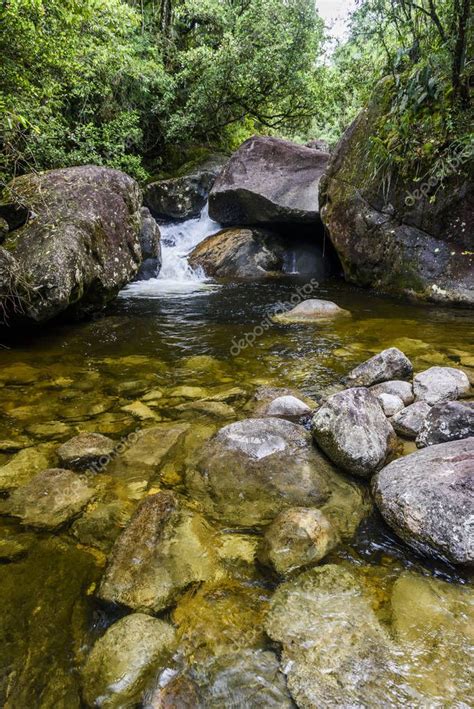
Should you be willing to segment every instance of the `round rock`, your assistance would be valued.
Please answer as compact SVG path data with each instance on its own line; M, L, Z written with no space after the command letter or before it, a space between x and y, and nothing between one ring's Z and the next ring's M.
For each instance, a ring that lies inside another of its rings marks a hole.
M434 366L416 375L414 379L413 385L416 401L424 401L432 406L436 404L458 399L469 392L470 388L470 383L466 374L461 370L455 368Z
M419 552L449 560L456 564L472 564L474 560L474 548L472 533L472 519L474 507L474 436L467 439L431 446L394 461L381 470L374 479L372 487L376 503L384 519L406 543Z
M405 406L410 405L414 400L413 387L411 382L399 380L391 380L372 386L371 391L376 397L383 393L393 395L399 397L403 402Z
M386 416L390 417L394 415L400 411L405 407L404 403L401 398L395 395L383 392L377 395L376 397L380 403Z

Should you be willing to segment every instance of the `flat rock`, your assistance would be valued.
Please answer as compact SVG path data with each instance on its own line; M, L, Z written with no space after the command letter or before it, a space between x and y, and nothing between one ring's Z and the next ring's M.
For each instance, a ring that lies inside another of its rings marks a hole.
M416 401L424 401L430 405L441 403L457 399L466 394L470 391L470 384L467 375L461 370L450 367L442 367L434 366L416 375L413 382L413 385Z
M172 492L161 492L145 498L140 504L128 525L114 544L98 593L99 597L106 601L120 604L141 612L156 613L172 605L181 591L191 584L210 578L214 574L215 554L212 542L212 531L201 516L184 508Z
M97 433L82 433L66 442L58 449L57 453L60 463L66 468L74 470L83 470L96 465L101 465L101 467L106 467L114 451L115 443L112 439Z
M399 380L391 380L377 384L371 387L371 391L376 397L383 393L393 395L399 397L403 402L405 406L412 404L414 400L413 386L411 382Z
M71 471L62 469L49 469L38 474L26 485L15 490L6 501L5 509L9 515L19 518L23 524L41 529L56 530L77 516L92 498L95 492L93 488L89 487L87 480Z
M472 564L474 560L474 546L472 542L472 512L474 508L474 437L431 446L394 461L381 470L373 481L372 488L376 503L385 520L406 543L420 553L449 560L455 564Z
M383 466L392 450L395 438L393 428L387 420L379 402L366 388L358 387L337 393L327 399L315 413L312 423L313 436L318 445L335 464L350 473L363 477L369 477Z
M389 638L376 617L370 603L357 580L347 569L333 565L326 565L305 572L278 587L272 599L265 625L268 636L283 645L281 667L287 675L288 687L298 707L353 707L386 706L403 696L400 680L396 673L396 662Z
M359 365L349 373L345 379L346 383L351 386L372 386L381 383L399 379L404 380L411 378L413 371L413 367L411 362L402 351L397 348L393 347L381 352Z
M266 136L255 136L244 142L232 157L213 185L209 195L209 213L212 218L225 226L263 225L289 223L319 224L318 188L320 179L324 172L329 158L327 153L312 149L278 138Z
M104 707L111 709L136 706L139 702L147 681L151 679L154 673L164 666L174 651L176 643L174 628L168 623L141 613L135 613L119 620L107 629L106 633L96 642L86 662L83 672L83 695L88 707Z
M305 566L314 565L323 558L338 543L338 536L336 530L322 511L315 509L298 507L289 509L280 513L266 529L258 553L258 558L261 563L272 566L278 574L283 575Z
M271 319L277 323L305 323L318 322L342 316L350 316L349 311L343 309L333 302L319 299L310 299L302 302L297 305L290 310L285 312L274 314Z
M187 486L192 496L202 501L209 514L236 526L249 526L268 523L286 506L319 506L330 496L329 477L333 470L331 465L311 446L311 437L301 426L279 418L255 418L236 422L224 427L204 446L195 466L187 470Z
M0 492L8 492L25 484L39 472L48 468L55 459L54 448L51 444L42 444L37 446L26 448L20 451L7 463L0 467Z
M395 431L405 437L411 439L415 439L422 428L424 421L430 410L430 406L426 402L420 401L412 404L406 407L392 417L391 423Z
M429 412L424 420L422 427L416 440L417 445L419 448L455 440L458 440L474 436L474 403L470 402L464 402L453 401L445 403L434 405Z

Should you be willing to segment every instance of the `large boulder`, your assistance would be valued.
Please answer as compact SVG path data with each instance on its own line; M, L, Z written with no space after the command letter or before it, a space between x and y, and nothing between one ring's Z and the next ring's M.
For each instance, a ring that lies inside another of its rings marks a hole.
M9 232L3 246L16 261L8 267L21 287L24 283L29 295L21 299L21 310L28 318L38 322L46 321L65 312L75 315L85 315L101 309L134 277L142 261L142 255L139 242L141 193L137 183L130 177L119 171L95 166L81 166L25 175L15 179L3 192L1 199L8 222L9 204L20 203L28 216L26 223ZM3 280L0 284L0 291L9 287ZM15 309L7 303L11 315Z
M209 192L217 177L229 159L225 156L216 154L210 157L185 175L148 184L144 192L144 203L156 217L166 220L181 220L193 218L199 215L207 200Z
M474 546L472 540L472 511L474 507L474 436L467 439L431 446L394 461L381 470L374 479L372 487L376 503L384 519L406 543L419 552L449 560L456 564L474 564Z
M137 611L151 614L159 612L172 604L182 590L194 582L199 582L211 577L214 572L215 555L212 545L212 533L205 521L201 516L183 507L172 492L162 492L146 497L140 504L128 525L115 542L98 594L102 600L123 605Z
M136 613L123 618L112 625L95 644L86 662L83 672L83 695L88 707L102 707L109 709L137 706L147 682L156 671L165 667L175 648L176 642L174 629L169 623L140 613Z
M272 320L277 323L287 324L300 323L317 323L329 320L343 316L350 316L350 312L340 307L333 302L321 299L309 299L303 301L292 308L282 313L277 313L272 316Z
M241 421L225 426L205 445L197 462L188 472L187 483L192 496L203 501L209 514L225 522L238 526L249 526L269 523L284 507L297 506L321 506L330 495L329 477L333 467L311 446L311 437L302 426L277 418L256 418Z
M465 177L469 166L465 165L463 171L455 170L433 189L420 190L420 182L402 178L393 168L387 181L371 159L374 141L377 137L377 125L390 111L392 91L388 83L379 87L376 97L347 130L333 155L320 188L321 216L340 259L347 280L358 285L432 301L465 304L474 304L474 240L469 226L474 208L473 181Z
M319 182L326 168L329 157L327 153L277 138L265 136L256 136L246 141L232 157L216 181L209 195L209 215L224 226L261 225L297 223L320 224L318 198Z
M439 404L432 407L424 420L423 425L415 442L419 448L449 441L462 439L474 436L474 402L463 402L453 401L443 404Z
M231 228L222 230L208 237L194 248L189 257L189 263L194 269L201 268L206 276L215 277L259 278L281 272L284 264L284 246L281 237L263 229L240 228Z
M395 434L379 402L367 388L357 387L337 393L328 398L316 412L313 418L312 426L313 436L316 442L334 463L346 471L362 477L369 477L383 466L392 450L395 439Z

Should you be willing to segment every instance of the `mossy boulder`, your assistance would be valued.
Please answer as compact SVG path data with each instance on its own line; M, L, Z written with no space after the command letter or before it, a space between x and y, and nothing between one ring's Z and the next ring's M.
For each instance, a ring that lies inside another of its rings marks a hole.
M141 191L134 180L120 171L94 166L81 166L24 175L15 179L4 191L0 198L1 212L11 228L3 244L1 263L8 261L3 249L10 255L9 263L0 269L0 294L9 288L3 270L27 291L27 298L22 291L20 308L5 301L9 316L21 313L28 319L38 322L47 321L67 311L70 315L83 316L103 308L136 274L143 258L139 240L140 224ZM27 220L18 222L16 205L20 205Z
M416 174L410 179L404 177L394 169L388 174L379 168L374 146L378 138L377 125L390 110L391 90L389 81L379 87L376 97L347 130L336 149L320 184L321 216L340 259L347 280L360 286L376 288L384 292L413 297L418 299L457 304L474 304L474 241L469 226L474 208L473 182L465 176L469 166L464 164L462 170L451 170L442 183L438 175L435 186L422 189L424 183L416 180Z

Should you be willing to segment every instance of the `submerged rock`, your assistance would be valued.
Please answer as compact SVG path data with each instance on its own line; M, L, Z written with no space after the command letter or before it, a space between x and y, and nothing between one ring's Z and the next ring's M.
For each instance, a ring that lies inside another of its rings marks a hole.
M110 460L114 450L115 445L114 441L107 437L96 433L82 433L66 442L58 449L57 454L61 465L69 469L76 470L84 470L88 468L97 466L106 467Z
M185 674L176 675L163 687L158 686L152 693L143 703L144 709L204 709L203 705L201 701L199 688L192 678Z
M265 626L268 635L283 645L281 667L287 676L288 686L294 700L299 707L385 706L403 698L403 688L394 687L397 677L394 656L389 638L376 617L356 578L348 570L332 565L326 565L303 573L278 587L272 599Z
M271 565L277 573L283 575L302 567L316 564L338 543L338 533L324 513L317 509L299 507L289 509L282 512L277 516L265 531L258 553L258 560L265 565Z
M194 248L189 257L189 263L194 269L201 268L206 276L213 277L260 278L282 271L284 260L284 245L281 237L271 232L253 228L232 228L223 230L208 237Z
M7 201L13 194L15 201L21 200L30 216L25 225L9 233L3 245L15 258L20 268L23 280L30 285L30 296L23 308L26 317L37 322L44 322L66 311L74 315L85 315L101 309L134 277L142 261L139 238L141 195L138 185L133 179L121 172L107 168L91 166L79 166L25 175L16 178L4 192L3 201Z
M474 546L472 542L472 511L474 507L474 436L467 439L434 445L394 461L380 471L373 481L372 488L376 503L384 519L407 544L422 553L447 559L456 564L472 564L474 560Z
M342 309L333 302L319 299L310 299L302 302L297 305L290 310L285 312L274 314L271 319L277 323L305 323L318 322L342 316L350 316L349 311Z
M311 437L301 426L282 419L267 418L262 419L247 419L224 427L205 445L195 467L188 470L187 483L190 494L203 502L208 512L220 520L240 526L269 523L284 507L302 505L320 506L330 495L329 478L333 468L311 445Z
M413 373L413 365L403 352L393 347L385 350L359 365L349 373L345 379L346 383L352 386L362 386L369 387L380 383L398 379L409 379Z
M334 463L350 473L363 477L369 477L383 466L392 450L396 438L392 427L386 418L379 402L368 389L360 387L344 390L328 398L315 413L312 423L312 430L315 441Z
M470 391L470 383L466 374L461 370L450 367L441 367L435 366L416 375L414 379L413 385L416 401L424 401L431 406L436 404L458 399Z
M142 262L135 280L147 280L158 276L161 266L162 261L161 252L161 234L157 223L150 213L149 209L142 207L141 212L141 225L139 237L140 245L142 256Z
M162 492L146 497L139 505L130 522L115 543L97 595L103 600L120 604L141 612L156 613L172 605L181 591L194 582L199 582L211 577L215 570L215 553L212 543L212 531L201 516L183 507L171 492Z
M474 402L465 402L452 401L450 402L436 405L431 408L424 421L416 440L417 445L419 448L449 441L462 439L474 436Z
M116 709L138 705L147 681L152 678L153 674L168 661L174 650L176 645L174 628L168 623L141 613L135 613L115 622L95 644L86 662L83 672L83 696L88 706Z
M49 469L38 474L26 485L15 490L6 501L5 508L7 514L19 518L23 524L41 529L56 530L78 515L94 495L94 489L89 486L87 480L71 471L60 469Z
M55 461L54 446L48 443L21 450L6 464L0 467L0 492L8 492L29 482L37 473L48 468Z
M393 416L391 423L396 432L407 438L415 439L421 430L423 426L424 421L430 410L430 406L426 402L420 401L409 405Z
M135 506L131 501L117 499L103 502L102 501L90 506L73 524L71 528L72 535L83 545L95 547L106 552L110 550L117 537L126 526L134 512Z
M258 225L268 225L274 223L319 223L318 187L320 179L324 172L329 158L327 153L316 150L281 139L267 136L255 136L244 142L230 160L214 184L209 196L209 213L212 218L225 226Z

